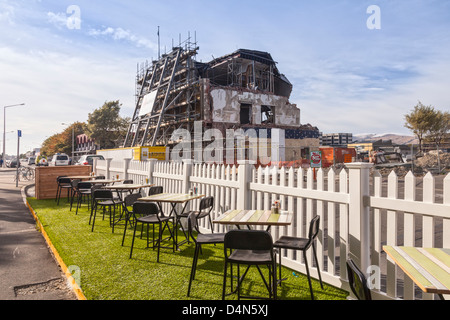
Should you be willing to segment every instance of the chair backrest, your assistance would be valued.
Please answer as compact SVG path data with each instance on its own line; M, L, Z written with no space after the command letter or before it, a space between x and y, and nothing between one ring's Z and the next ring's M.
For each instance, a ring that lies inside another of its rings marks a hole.
M159 213L159 208L157 204L152 202L136 201L133 205L133 213L136 214L145 216L155 214L153 215L158 215Z
M367 281L365 276L352 260L353 259L347 259L347 270L350 288L357 298L359 300L371 300L371 295L370 290L367 285Z
M142 197L140 193L134 193L126 196L124 200L125 206L126 207L132 206L138 199Z
M260 230L230 230L225 234L224 243L225 252L227 256L228 249L253 250L273 250L273 239L270 233L266 231Z
M209 209L210 212L213 206L214 200L215 199L211 196L207 196L207 197L202 198L199 205L199 210L201 211L207 209Z
M91 189L92 185L90 182L79 182L78 185L78 189Z
M80 180L78 179L73 179L71 182L71 184L73 188L77 188L80 182Z
M70 180L72 179L64 177L60 177L58 178L58 182L61 186L61 184L68 184L70 185L72 181Z
M321 216L317 215L312 219L311 219L309 228L308 239L309 239L307 244L306 247L307 248L309 247L317 236L319 232L320 228L320 217Z
M163 186L153 186L149 188L148 196L149 195L150 197L151 195L163 193Z
M93 195L94 199L113 199L113 194L111 190L99 189L95 189Z
M195 212L191 212L188 216L187 220L188 228L188 235L192 238L194 242L196 242L196 238L194 236L193 232L196 231L197 233L201 233L200 232L198 228L198 223L197 216Z

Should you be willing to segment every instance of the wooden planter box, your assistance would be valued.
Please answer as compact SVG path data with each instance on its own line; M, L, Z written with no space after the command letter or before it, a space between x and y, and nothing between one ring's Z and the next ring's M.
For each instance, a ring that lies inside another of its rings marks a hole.
M92 167L83 165L75 165L71 166L56 166L40 167L36 167L35 182L35 195L36 199L40 200L47 199L55 199L56 196L57 186L56 178L59 176L87 176L91 173ZM60 197L66 197L67 192L64 190Z

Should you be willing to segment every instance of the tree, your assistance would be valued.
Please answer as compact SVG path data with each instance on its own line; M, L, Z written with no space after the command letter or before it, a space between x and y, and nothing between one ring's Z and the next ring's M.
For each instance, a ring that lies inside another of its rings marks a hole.
M65 153L71 156L72 150L72 127L74 130L74 139L78 135L84 133L86 125L85 123L75 122L64 130L63 132L54 135L48 138L43 142L41 150L41 154L47 157L49 157L57 153Z
M115 101L105 102L102 107L89 114L86 128L87 134L103 149L107 149L119 147L127 131L127 127L129 120L128 118L123 118L119 115L121 106L119 100Z
M427 133L426 140L431 142L436 145L438 149L444 141L448 138L450 130L450 113L448 112L436 111L433 122L430 128Z
M433 121L435 121L436 113L433 106L425 106L419 101L412 112L405 115L405 127L413 131L419 141L419 152L422 152L422 144L425 136L433 126Z

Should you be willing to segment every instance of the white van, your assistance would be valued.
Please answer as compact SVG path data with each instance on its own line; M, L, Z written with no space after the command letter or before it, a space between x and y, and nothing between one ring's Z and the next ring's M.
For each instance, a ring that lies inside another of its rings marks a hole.
M67 154L61 153L63 154L55 154L49 164L52 166L65 166L69 165L69 157Z

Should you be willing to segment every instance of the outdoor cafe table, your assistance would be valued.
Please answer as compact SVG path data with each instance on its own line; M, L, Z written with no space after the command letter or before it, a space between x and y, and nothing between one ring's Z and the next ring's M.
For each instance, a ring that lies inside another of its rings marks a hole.
M443 294L450 294L450 249L436 248L426 248L397 246L383 246L383 249L393 260L420 288L423 292L437 294L444 301Z
M122 182L125 180L123 179L94 179L86 181L92 184L102 184L104 185L111 184L113 185L115 183Z
M180 217L184 212L187 206L190 201L204 197L206 195L197 194L189 195L191 194L169 193L162 193L160 194L156 194L138 199L138 201L144 201L162 203L168 203L172 206L169 215L170 216L174 215L175 221L175 232L174 250L176 246L177 251L181 245L190 241L185 231L183 225L179 221ZM178 224L180 224L182 231L186 238L183 242L178 242ZM183 205L181 212L177 212L176 207L178 203Z
M125 184L121 183L123 184L117 184L109 186L102 187L110 190L114 190L118 192L118 193L120 197L121 192L124 191L128 191L131 193L136 190L139 190L139 193L142 188L144 188L154 186L154 184Z
M66 177L73 180L76 179L84 180L96 178L98 176L85 175L81 176L72 176Z
M274 213L270 210L244 210L238 209L236 210L230 210L226 212L222 215L216 218L213 222L224 225L236 225L239 229L241 225L242 226L246 226L250 229L251 226L267 226L267 232L271 226L287 226L291 224L293 215L291 212L280 210L279 213Z

